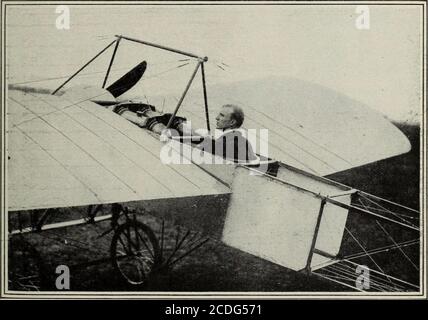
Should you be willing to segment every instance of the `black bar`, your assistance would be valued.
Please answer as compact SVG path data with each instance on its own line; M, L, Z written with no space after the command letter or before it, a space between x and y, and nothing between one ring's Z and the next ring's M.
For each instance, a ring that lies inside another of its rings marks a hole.
M314 252L315 247L319 230L320 225L322 218L324 207L326 203L326 199L322 199L318 216L312 241L311 248L309 252L308 260L307 261L306 268L305 268L308 273L311 271L311 263Z
M131 41L139 43L153 47L157 48L176 53L195 58L200 59L206 62L207 60L208 62L208 57L200 57L197 55L179 50L164 46L156 44L149 42L144 41L133 38L125 37L127 36L116 35L116 37L119 37L129 41Z
M337 257L330 254L324 251L320 250L316 248L314 248L313 252L322 256L332 259L337 259Z
M208 111L208 101L207 96L206 85L205 76L204 63L201 63L201 68L202 80L203 88L204 100L205 110L207 129L209 133L210 131L209 113Z
M102 87L103 89L105 86L107 81L112 65L115 58L116 53L121 39L121 37L119 37L116 41L116 43L111 59L106 73Z
M198 61L198 62L189 81L188 82L186 87L172 115L169 120L166 128L168 129L171 125L187 93L193 81L200 66L203 62L202 61Z

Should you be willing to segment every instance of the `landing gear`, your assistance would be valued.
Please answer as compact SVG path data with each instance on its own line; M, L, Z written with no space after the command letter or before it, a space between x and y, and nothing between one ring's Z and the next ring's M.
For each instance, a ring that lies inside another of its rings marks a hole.
M160 258L160 250L158 242L154 233L148 226L136 220L130 220L116 228L112 241L110 249L110 253L114 269L130 284L137 285L142 285L146 283L151 273L158 269L161 263Z
M146 285L152 275L156 273L167 272L171 270L173 266L207 242L209 239L198 232L183 232L178 228L166 230L164 221L162 220L160 230L155 233L151 227L137 220L135 213L130 213L127 208L116 204L112 209L112 229L109 229L114 232L110 248L110 256L114 269L128 285ZM119 223L119 217L125 217L124 223Z

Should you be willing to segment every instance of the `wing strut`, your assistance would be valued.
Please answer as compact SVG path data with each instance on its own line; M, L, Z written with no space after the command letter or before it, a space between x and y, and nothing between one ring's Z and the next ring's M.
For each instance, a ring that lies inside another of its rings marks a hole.
M50 94L54 95L63 87L70 81L79 73L84 69L97 58L103 53L111 46L115 43L116 43L117 40L115 40L112 42L102 50L90 60L83 66L71 76L62 84Z
M208 57L202 57L195 54L145 41L120 35L114 35L117 39L112 42L77 71L55 90L51 93L54 95L71 80L111 46L115 44L114 50L111 57L102 86L103 89L107 82L109 74L115 58L120 42L122 39L160 49L194 58L198 59L197 65L178 103L174 112L170 118L166 128L169 128L173 121L195 77L199 67L201 67L203 91L205 111L207 130L210 131L209 117L208 112L208 103L206 85L205 76L204 63L208 61ZM116 88L116 85L114 89L119 89L118 95L112 94L116 97L125 92L137 82L133 82L129 87L123 88ZM118 81L117 81L107 89L109 91ZM129 72L134 72L134 69ZM144 72L144 69L141 74Z
M104 88L107 82L109 74L115 58L117 50L118 49L121 38L119 37L116 41L116 43L111 59L107 70L106 73L102 87L103 88Z

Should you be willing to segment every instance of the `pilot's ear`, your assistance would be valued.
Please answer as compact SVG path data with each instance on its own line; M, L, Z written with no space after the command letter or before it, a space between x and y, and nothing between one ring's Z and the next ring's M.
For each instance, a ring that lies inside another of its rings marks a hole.
M237 122L237 120L232 118L231 121L232 126L236 126Z

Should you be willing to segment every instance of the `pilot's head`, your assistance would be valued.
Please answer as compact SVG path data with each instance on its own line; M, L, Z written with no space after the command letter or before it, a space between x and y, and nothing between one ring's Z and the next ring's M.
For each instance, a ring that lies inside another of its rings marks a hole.
M220 130L234 129L241 127L244 120L244 114L243 110L239 107L235 105L229 104L225 104L227 105L223 105L219 113L216 118L216 128Z

